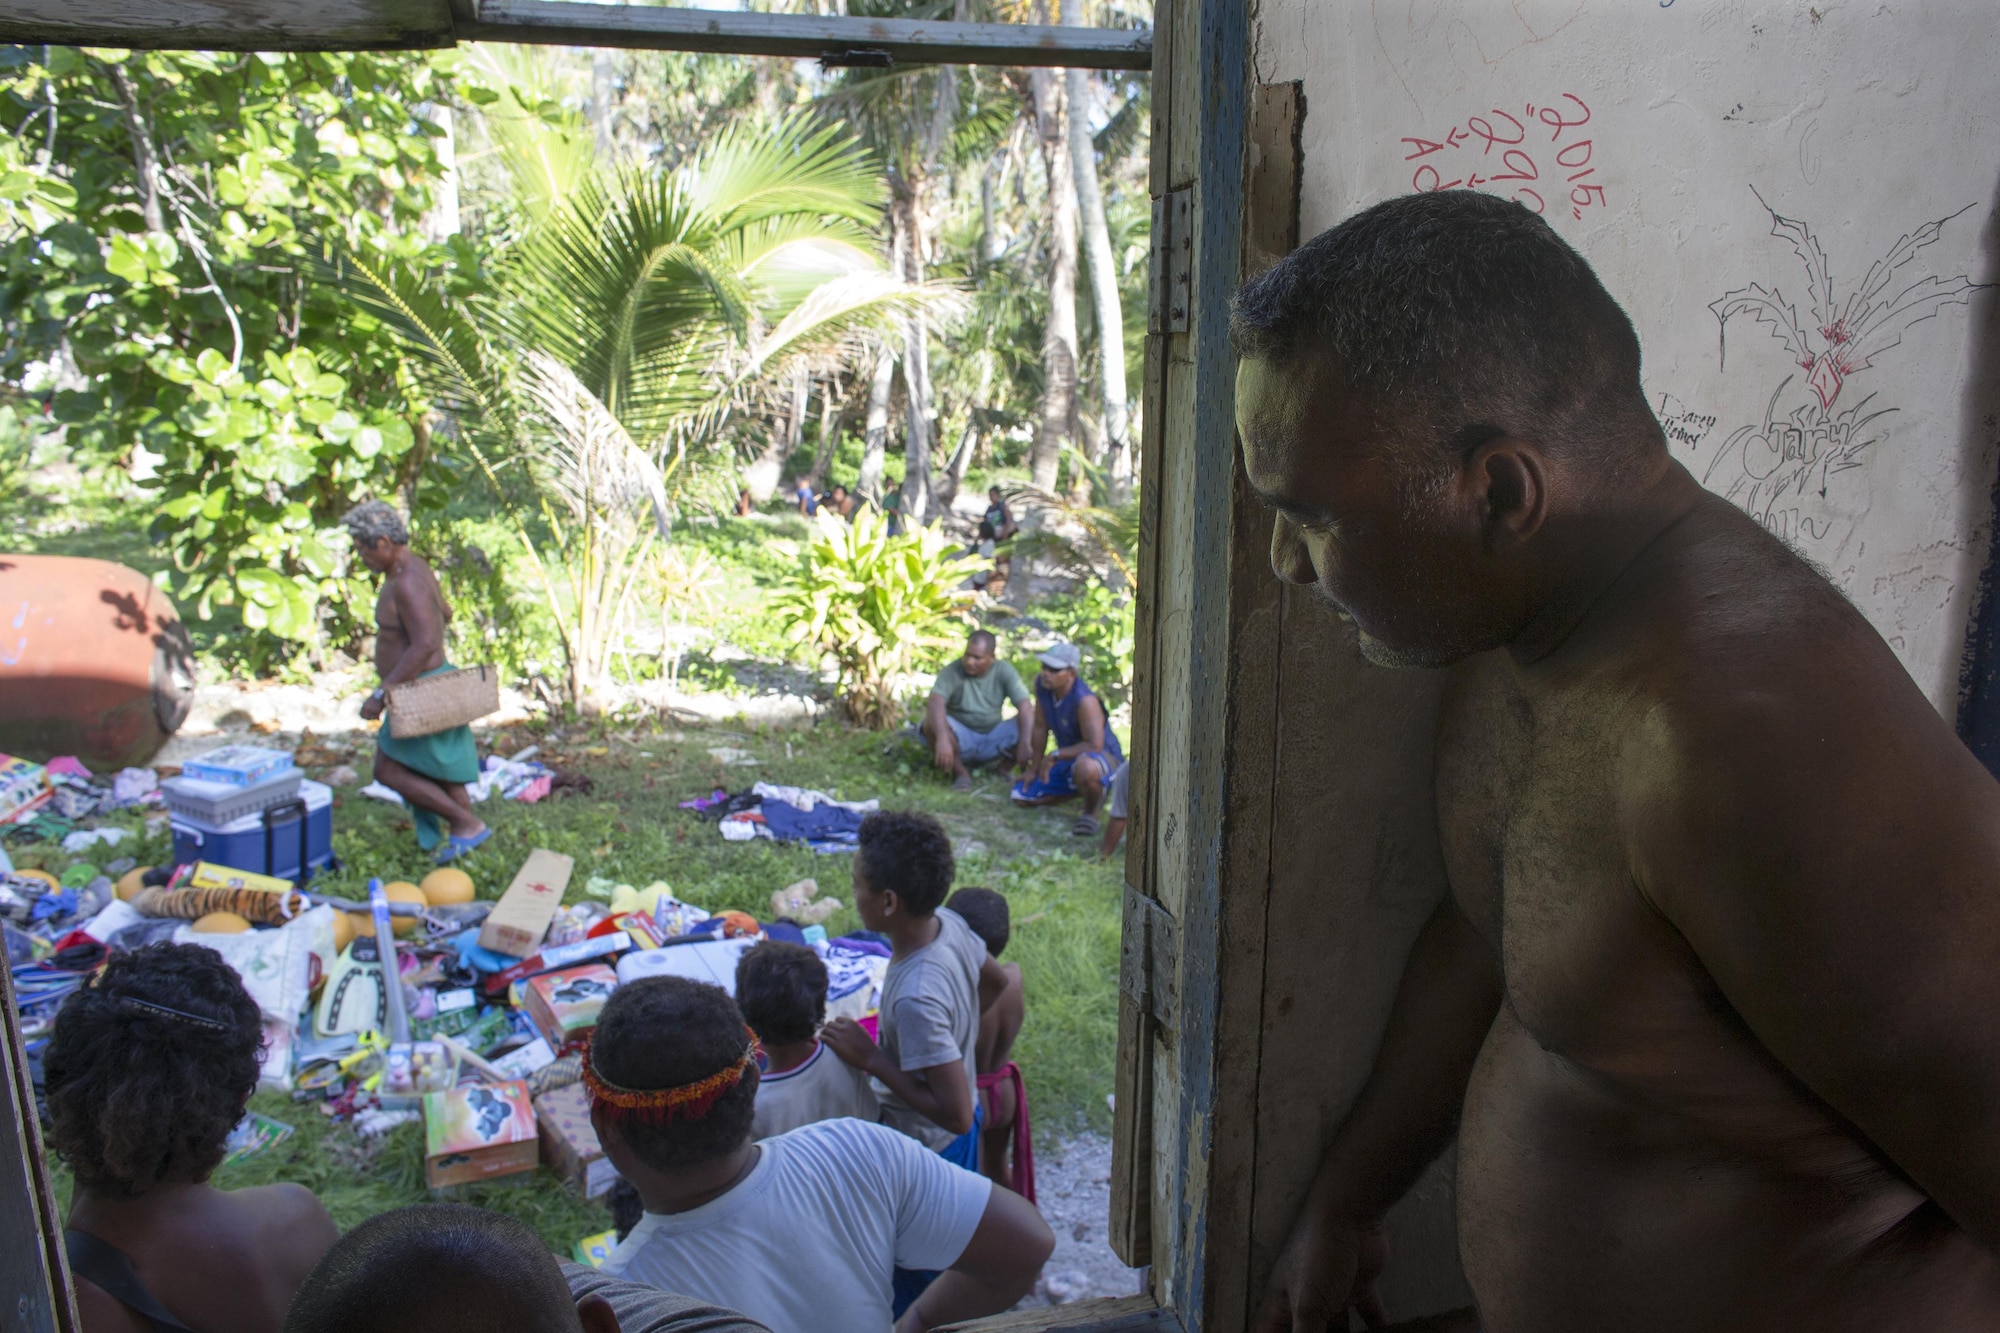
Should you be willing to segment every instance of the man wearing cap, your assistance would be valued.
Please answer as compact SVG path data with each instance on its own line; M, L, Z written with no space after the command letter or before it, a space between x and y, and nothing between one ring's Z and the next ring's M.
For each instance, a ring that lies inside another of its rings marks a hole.
M1054 804L1082 795L1083 811L1071 828L1073 836L1094 837L1099 829L1096 814L1104 798L1107 782L1124 758L1102 702L1080 676L1081 651L1073 644L1060 642L1038 655L1041 666L1035 692L1035 713L1025 754L1036 765L1032 776L1014 784L1011 795L1015 803L1026 806ZM1052 735L1057 746L1053 753L1043 754Z
M969 637L963 657L941 669L927 698L920 733L932 746L936 768L953 775L953 789L967 792L972 785L967 765L992 763L1012 755L1018 772L1025 772L1034 760L1027 744L1033 726L1035 707L1028 690L1011 664L997 660L997 640L991 632L979 629ZM1016 706L1017 720L1004 718L1004 705L1010 701Z

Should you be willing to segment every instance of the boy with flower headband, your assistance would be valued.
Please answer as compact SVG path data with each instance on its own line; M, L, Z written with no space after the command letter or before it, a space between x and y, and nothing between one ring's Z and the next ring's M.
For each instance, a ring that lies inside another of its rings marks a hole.
M756 1044L733 1000L717 987L661 976L620 987L603 1009L583 1064L592 1099L592 1121L607 1155L639 1193L647 1212L605 1263L606 1272L736 1309L780 1333L876 1333L891 1325L892 1273L896 1267L947 1270L895 1325L899 1333L913 1333L1007 1309L1031 1288L1054 1242L1039 1214L1020 1197L946 1161L890 1128L851 1119L823 1121L756 1143L751 1136L757 1084Z

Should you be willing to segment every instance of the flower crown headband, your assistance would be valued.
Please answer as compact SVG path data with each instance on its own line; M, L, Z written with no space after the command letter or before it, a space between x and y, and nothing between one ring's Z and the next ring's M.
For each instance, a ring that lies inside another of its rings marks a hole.
M753 1031L745 1027L749 1042L739 1060L700 1080L679 1086L657 1089L630 1089L608 1081L596 1069L590 1039L585 1038L582 1077L596 1104L618 1117L658 1123L680 1119L702 1119L721 1097L734 1088L755 1064L759 1044Z

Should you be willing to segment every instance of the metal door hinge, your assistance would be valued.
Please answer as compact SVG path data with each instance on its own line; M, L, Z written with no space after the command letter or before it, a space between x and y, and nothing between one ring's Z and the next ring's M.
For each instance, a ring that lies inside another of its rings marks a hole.
M1155 333L1181 333L1190 329L1193 240L1191 187L1175 191L1153 200L1151 294L1149 328Z
M1158 902L1127 885L1124 892L1121 944L1120 989L1136 1006L1163 1027L1172 1027L1178 996L1178 950L1176 922Z

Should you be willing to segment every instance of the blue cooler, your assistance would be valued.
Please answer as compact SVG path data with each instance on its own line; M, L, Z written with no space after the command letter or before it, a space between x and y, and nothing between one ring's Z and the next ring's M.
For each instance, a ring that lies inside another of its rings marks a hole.
M178 813L170 820L175 864L205 861L245 871L300 881L331 863L331 790L323 784L308 780L300 781L297 796L253 814L217 825Z

